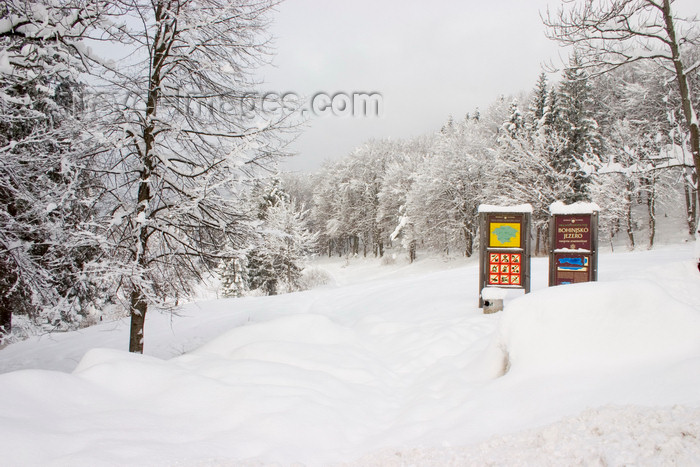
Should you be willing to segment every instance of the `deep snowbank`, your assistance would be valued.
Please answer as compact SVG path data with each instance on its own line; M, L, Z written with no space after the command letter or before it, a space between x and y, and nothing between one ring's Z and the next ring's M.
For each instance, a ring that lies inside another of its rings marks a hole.
M700 312L673 298L662 288L649 280L635 280L603 283L586 283L555 287L534 292L513 301L503 313L498 332L499 345L507 354L509 373L550 373L608 371L629 367L659 364L693 356L700 356Z
M0 419L4 463L8 465L187 465L288 465L299 462L312 466L348 462L352 465L456 465L494 462L512 465L520 463L669 463L697 459L700 373L700 275L691 259L692 245L669 249L601 257L601 283L545 289L546 260L533 260L534 293L518 298L508 296L504 313L484 315L477 308L477 268L473 265L417 275L399 267L400 277L391 280L384 269L373 279L350 285L276 297L204 302L185 307L178 316L151 315L147 324L147 357L112 349L79 350L103 345L124 345L126 325L105 325L49 340L33 340L0 350L2 369L39 363L46 368L64 368L63 358L83 357L73 373L39 370L14 371L0 375L0 397L8 402ZM617 281L609 279L632 276L636 279Z

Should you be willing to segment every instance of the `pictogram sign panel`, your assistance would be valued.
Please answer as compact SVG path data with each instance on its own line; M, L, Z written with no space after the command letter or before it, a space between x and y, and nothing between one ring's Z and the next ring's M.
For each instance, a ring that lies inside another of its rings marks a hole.
M503 285L522 286L522 253L489 253L488 273L488 285Z

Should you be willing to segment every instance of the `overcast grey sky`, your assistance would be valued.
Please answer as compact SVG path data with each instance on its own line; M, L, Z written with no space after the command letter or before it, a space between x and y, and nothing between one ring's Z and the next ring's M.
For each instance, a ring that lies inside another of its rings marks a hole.
M383 114L380 118L340 117L312 117L308 126L291 148L298 155L285 163L282 168L303 171L315 171L325 159L338 159L370 138L407 138L436 130L452 115L457 119L479 107L483 110L501 94L513 94L533 88L544 61L561 59L558 46L545 37L539 14L545 11L548 3L556 11L558 0L431 0L355 0L351 1L287 0L278 7L271 30L275 38L274 67L262 68L263 90L311 95L320 92L332 93L379 92L383 99Z

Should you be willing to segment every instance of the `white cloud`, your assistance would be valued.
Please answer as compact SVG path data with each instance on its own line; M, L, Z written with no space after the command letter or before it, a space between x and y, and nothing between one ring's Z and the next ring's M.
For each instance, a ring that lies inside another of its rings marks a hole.
M293 91L299 93L373 91L384 95L384 118L362 122L329 117L312 121L308 130L294 144L293 149L301 154L287 163L290 168L312 170L325 158L341 157L369 138L406 138L437 129L451 114L458 118L477 107L483 108L501 94L516 93L533 88L543 62L558 58L558 45L546 39L539 15L547 6L547 0L525 1L514 0L453 2L445 0L425 1L386 1L324 2L317 0L291 0L280 5L272 30L276 38L275 68L262 69L265 86L276 91Z

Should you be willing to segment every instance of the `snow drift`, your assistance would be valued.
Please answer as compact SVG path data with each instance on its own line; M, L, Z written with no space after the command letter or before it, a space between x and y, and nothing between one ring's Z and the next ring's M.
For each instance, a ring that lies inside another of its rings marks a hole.
M691 260L691 244L676 249L601 256L601 283L544 288L544 279L535 279L531 295L506 298L506 311L486 316L478 309L477 269L473 264L429 273L420 265L379 268L373 279L362 269L363 282L284 296L202 302L185 307L178 316L151 315L147 346L158 355L135 355L115 349L92 349L96 344L123 346L128 323L112 323L48 339L34 339L0 350L0 368L32 367L67 368L66 360L85 353L72 373L42 370L14 371L0 375L0 395L7 403L0 420L4 464L13 465L59 466L288 465L448 465L552 461L556 463L692 463L699 458L697 414L700 406L700 274ZM546 278L546 259L533 259L533 278ZM611 281L611 277L636 276L631 280ZM340 267L332 273L342 283Z
M504 312L499 326L497 346L506 353L508 371L520 373L547 373L607 371L667 362L692 355L700 357L700 313L672 297L663 289L652 282L639 280L602 283L585 283L554 287L529 294L512 302Z

